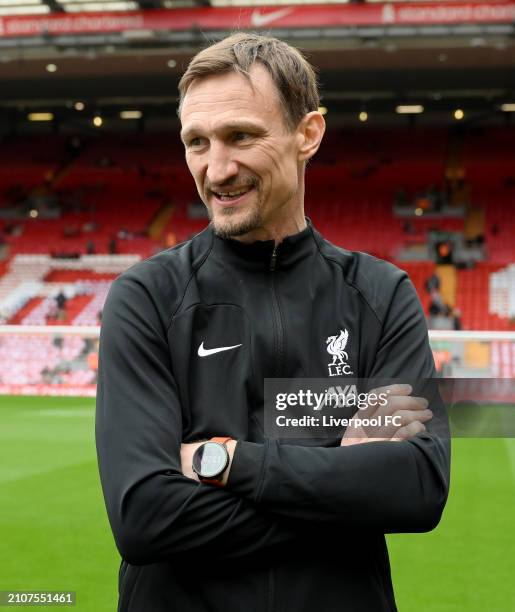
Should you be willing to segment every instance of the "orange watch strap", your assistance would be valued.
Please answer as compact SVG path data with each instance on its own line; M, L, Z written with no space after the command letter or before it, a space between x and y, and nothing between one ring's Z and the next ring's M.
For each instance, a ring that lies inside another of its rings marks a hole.
M222 488L224 488L224 486L221 480L213 479L207 480L209 479L201 479L200 481L204 483L204 484L208 484L214 486Z
M214 437L209 440L209 441L214 442L225 445L228 441L232 439L231 437Z

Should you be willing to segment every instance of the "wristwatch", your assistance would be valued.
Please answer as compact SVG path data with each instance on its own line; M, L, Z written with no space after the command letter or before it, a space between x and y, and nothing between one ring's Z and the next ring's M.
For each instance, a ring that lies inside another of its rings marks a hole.
M218 486L222 486L222 482L223 474L229 464L229 454L225 444L233 438L229 437L214 437L198 447L193 456L192 465L192 469L198 476L201 482Z

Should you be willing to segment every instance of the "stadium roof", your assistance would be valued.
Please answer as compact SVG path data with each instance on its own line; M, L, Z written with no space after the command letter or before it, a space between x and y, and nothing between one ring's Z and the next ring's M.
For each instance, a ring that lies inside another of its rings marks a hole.
M390 0L330 0L319 2L311 0L0 0L0 16L31 15L46 14L63 12L74 13L99 12L121 12L142 9L149 9L209 6L214 7L237 7L280 6L284 5L293 6L299 5L330 4L344 5L349 4L372 4L376 3L389 4ZM426 0L395 0L395 3L409 2L414 4L418 2L428 4ZM449 4L448 0L431 0L430 4Z
M249 6L313 4L312 0L178 0L0 0L0 15L26 15L45 14L59 12L68 12L75 13L79 12L120 11L126 11L149 8L170 8L204 6ZM350 0L325 0L325 4L345 4ZM367 0L372 2L379 0Z
M273 7L206 7L109 12L105 13L67 14L57 0L45 0L55 4L52 15L0 17L0 111L23 113L26 108L71 109L77 100L84 101L89 109L138 105L147 113L158 112L173 116L179 77L191 57L209 41L226 36L238 24L243 29L261 30L288 41L305 51L313 64L319 69L323 100L330 112L355 112L364 107L383 112L394 112L397 104L422 104L426 111L445 111L457 104L467 105L478 113L489 114L503 103L515 101L515 0L413 3L320 5ZM138 0L142 2L166 2L170 0ZM3 3L23 0L0 0L0 8Z

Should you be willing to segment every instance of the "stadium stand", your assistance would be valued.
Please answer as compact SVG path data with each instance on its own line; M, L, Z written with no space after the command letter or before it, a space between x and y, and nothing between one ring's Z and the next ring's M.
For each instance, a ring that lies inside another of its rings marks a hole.
M0 383L7 383L11 385L36 385L44 381L51 383L59 383L69 385L86 385L94 383L95 375L89 368L80 367L86 363L88 344L83 338L73 336L57 339L47 336L28 336L20 337L13 336L3 336L0 345L0 360L1 368Z
M425 285L434 274L440 277L442 299L447 308L459 313L463 329L514 330L513 270L507 267L513 260L515 173L514 129L490 129L486 139L482 128L456 132L440 128L369 129L343 128L328 131L323 149L308 167L306 213L329 240L348 249L364 251L392 261L409 273L427 314L433 300ZM1 233L5 258L0 264L0 317L11 324L51 323L56 293L63 287L67 289L67 317L59 323L96 325L110 280L127 264L185 240L202 229L207 221L175 135L132 133L84 137L22 137L5 141L0 146ZM465 265L438 265L434 236L444 236L453 242L455 253L468 253ZM116 269L103 268L93 253L112 254ZM117 255L127 255L127 259L116 259Z
M85 255L76 259L58 259L45 255L17 255L13 257L9 269L0 279L0 321L4 323L43 324L48 323L47 318L52 312L52 306L59 291L65 290L69 299L87 295L88 299L69 302L72 310L66 320L60 323L93 325L98 323L98 314L101 310L110 283L115 276L141 259L139 255L121 255ZM80 323L73 323L78 319Z

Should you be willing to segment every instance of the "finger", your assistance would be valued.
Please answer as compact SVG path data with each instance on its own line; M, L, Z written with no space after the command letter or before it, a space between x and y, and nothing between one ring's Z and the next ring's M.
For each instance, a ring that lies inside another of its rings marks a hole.
M405 395L404 391L412 388L408 385L393 385L382 389L390 389L396 391L402 391L402 395L396 395L385 391L369 392L369 399L374 392L376 400L369 404L365 410L358 411L362 417L376 417L388 414L392 414L395 410L410 409L424 409L428 407L428 401L424 398Z
M350 438L354 439L367 438L367 434L361 425L357 424L357 420L351 419L345 431L343 438Z
M380 425L365 427L367 437L371 438L380 437L386 437L389 439L397 436L397 432L401 429L408 426L413 422L418 421L422 423L429 421L433 416L432 410L426 410L422 411L416 410L400 410L390 415L386 415L378 419Z
M422 411L416 410L402 410L394 412L391 418L400 417L401 427L407 426L412 422L418 421L424 423L430 420L433 416L432 410L427 409ZM398 422L398 419L395 420Z
M413 437L419 433L426 431L425 426L419 421L413 421L408 425L399 429L392 440L399 441L405 440Z
M408 384L392 384L374 389L367 392L368 400L368 406L364 409L360 409L358 412L361 418L369 418L381 414L382 408L386 407L394 397L407 397L412 391L412 387Z
M385 418L388 416L392 416L396 413L404 411L408 412L413 411L422 412L427 409L429 403L424 399L426 398L406 397L397 396L391 399L384 405L373 409L369 408L363 412L359 412L358 417L363 418L378 419L383 425L385 422ZM388 427L389 431L392 432L392 428L389 424Z
M385 406L379 406L375 412L374 417L383 417L387 415L392 415L396 412L401 411L412 411L410 410L422 411L427 409L429 404L425 398L408 396L396 396L390 398Z
M408 384L393 384L380 387L379 388L370 390L368 393L376 393L374 394L385 393L391 395L407 396L411 394L413 390L412 386Z
M383 441L390 441L390 438L343 438L340 445L343 447L372 442Z

